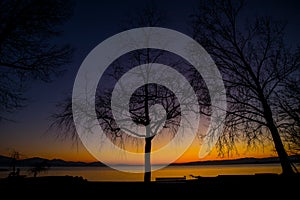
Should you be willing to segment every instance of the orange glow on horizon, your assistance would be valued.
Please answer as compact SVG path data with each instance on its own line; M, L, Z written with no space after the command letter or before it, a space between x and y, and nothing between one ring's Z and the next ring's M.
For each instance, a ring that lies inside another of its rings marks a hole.
M245 149L241 145L238 149L239 154L234 154L230 156L226 156L222 157L218 156L218 153L215 147L205 158L199 159L198 155L200 148L199 141L195 141L186 152L178 159L177 159L175 163L182 163L198 161L219 160L238 159L236 158L253 157L260 158L265 157L278 156L274 152L272 147L270 146L263 151L252 151L246 152ZM61 148L52 149L51 153L45 149L39 152L35 151L26 151L22 154L28 155L25 157L41 157L49 159L60 159L68 161L94 162L99 161L89 153L84 146L80 143L77 147ZM152 164L161 164L155 162ZM127 163L130 164L135 164L133 163Z
M26 143L22 143L17 146L19 147L14 149L19 151L24 158L35 157L40 157L50 159L60 159L68 161L95 162L99 161L90 154L79 140L77 145L70 141L54 141L50 142L47 140L48 145L42 145L43 140L30 145ZM224 160L241 158L248 157L256 157L256 158L277 156L272 145L266 145L262 151L262 148L257 148L257 150L246 151L245 145L241 144L237 145L239 155L235 153L229 156L220 157L215 147L206 157L201 159L197 156L200 150L200 142L197 138L193 143L181 157L174 162L177 163L181 163L198 161L217 160ZM162 138L158 140L153 140L153 150L158 149L162 146L162 144L166 144L166 141L162 140ZM143 153L144 144L139 144L138 149L134 144L131 149L133 152L134 150ZM9 156L9 152L4 149L0 149L0 154L3 155ZM161 161L152 161L152 164L159 164L163 163L162 159ZM126 164L144 164L142 163L123 163ZM161 144L155 145L156 142L161 142ZM28 148L29 145L32 148Z

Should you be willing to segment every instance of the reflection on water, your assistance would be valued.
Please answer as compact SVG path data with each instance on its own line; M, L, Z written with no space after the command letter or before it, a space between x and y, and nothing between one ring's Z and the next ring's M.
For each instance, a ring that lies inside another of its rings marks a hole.
M278 164L243 164L241 165L210 165L194 166L190 165L182 166L169 166L163 169L152 172L152 180L155 180L156 177L173 177L171 176L181 177L186 176L187 180L193 178L189 175L211 177L219 175L246 175L260 173L274 173L278 174L281 173L281 166ZM106 167L52 167L46 173L42 172L37 176L63 176L67 175L72 176L80 176L90 181L143 181L143 173L130 173L120 172L116 170ZM20 173L22 175L31 176L27 173L28 168L22 167ZM0 178L4 178L8 176L9 171L0 171ZM300 166L298 165L297 167L300 172Z

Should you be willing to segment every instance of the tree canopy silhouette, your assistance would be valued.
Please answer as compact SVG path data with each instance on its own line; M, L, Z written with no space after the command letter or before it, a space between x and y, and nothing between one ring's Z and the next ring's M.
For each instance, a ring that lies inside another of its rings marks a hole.
M63 45L58 42L55 42L55 38L59 36L62 32L59 28L64 22L69 19L72 13L73 5L73 1L54 0L50 1L28 0L4 0L0 2L0 94L0 120L8 119L7 114L15 111L25 106L26 99L24 94L31 80L39 80L45 82L51 81L54 75L58 75L63 71L62 66L69 62L72 54L72 48L68 45Z
M96 95L95 109L99 123L106 134L115 144L122 148L126 148L126 144L132 144L132 140L137 145L142 144L144 148L142 153L144 153L144 182L151 182L151 153L153 150L152 142L154 138L160 138L160 135L174 137L182 119L181 113L184 109L183 105L178 104L180 100L188 106L190 98L187 88L177 84L176 92L183 94L185 92L183 99L178 99L172 90L161 85L157 84L144 84L138 88L131 94L128 90L135 87L134 82L118 82L125 73L127 75L131 73L137 77L142 77L146 83L149 77L157 77L157 79L162 79L161 73L151 72L152 67L152 63L159 63L176 68L188 79L191 74L196 71L189 71L190 67L186 62L167 51L145 48L147 49L139 49L128 53L114 61L108 68L106 72L106 78L100 80L100 85L107 85L105 89L98 88ZM59 109L53 116L53 122L50 128L58 129L57 133L63 136L70 136L74 139L77 139L76 131L73 123L72 102L69 97L66 101L58 105ZM126 31L128 28L161 26L163 18L162 13L156 7L150 6L144 9L132 19L128 19L131 23L127 23ZM113 108L111 103L112 93L114 88L119 88L117 99L126 101L126 96L130 95L129 107L124 103L119 103L115 105L119 111L117 115L121 116L122 125L117 124L112 112ZM132 72L129 71L134 68L143 65L147 67ZM134 122L134 127L143 127L140 129L131 130L132 127L126 125ZM86 116L76 116L79 118L89 116L89 112L94 112L94 110L86 111ZM167 81L176 83L176 79L169 77ZM123 115L124 111L128 111L129 115ZM93 128L93 124L87 126Z
M268 141L270 135L281 163L283 174L293 174L293 170L283 141L288 132L292 137L299 148L299 135L297 121L299 121L299 94L295 93L293 89L284 89L284 85L292 88L298 85L294 82L289 82L295 75L295 70L299 69L300 59L298 50L289 49L287 45L284 41L285 29L285 24L274 20L268 17L258 17L254 20L243 21L242 10L244 5L244 1L234 1L226 0L217 1L201 1L198 11L192 17L193 36L209 53L214 59L222 74L226 89L228 101L228 106L226 122L226 127L222 136L218 142L218 147L220 151L233 149L237 138L243 138L249 146ZM285 90L285 94L281 94L282 89ZM289 98L291 94L294 99ZM293 101L292 105L288 102ZM286 84L288 81L290 85Z

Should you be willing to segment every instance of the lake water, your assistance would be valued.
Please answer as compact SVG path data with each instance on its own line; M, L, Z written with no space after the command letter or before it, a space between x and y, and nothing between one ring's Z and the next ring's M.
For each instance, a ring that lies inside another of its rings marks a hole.
M240 165L206 165L196 166L192 165L178 166L169 166L165 168L152 172L152 180L154 181L156 177L181 177L186 176L187 180L193 178L189 175L211 177L219 175L253 175L259 173L281 173L281 166L278 164L242 164ZM51 167L47 172L43 172L37 175L40 176L63 176L67 175L72 176L80 176L90 181L143 181L143 173L128 173L122 172L106 167ZM28 168L22 167L21 166L20 171L20 175L32 176L27 172ZM9 171L0 171L0 178L4 178L8 176ZM298 164L297 168L300 172L300 167Z

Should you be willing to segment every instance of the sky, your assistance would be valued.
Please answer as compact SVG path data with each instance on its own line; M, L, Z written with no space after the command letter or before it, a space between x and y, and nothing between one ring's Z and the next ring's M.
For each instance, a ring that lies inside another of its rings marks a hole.
M66 67L67 71L63 76L55 78L52 83L32 82L31 86L25 95L29 99L28 104L25 108L10 116L18 122L0 124L0 155L8 155L10 150L14 149L18 151L25 157L39 156L51 159L56 158L77 161L96 161L80 143L78 145L68 140L62 140L55 137L55 134L47 134L45 133L49 125L49 116L56 111L56 104L62 101L67 95L71 94L73 85L77 71L85 57L94 47L107 38L121 31L120 26L128 15L137 13L149 1L127 0L123 1L119 0L89 1L82 0L76 2L76 4L73 16L62 27L63 35L56 39L64 43L68 43L75 48L73 61ZM249 2L247 9L244 12L245 16L267 15L272 16L276 19L288 20L286 41L295 48L295 44L300 44L300 4L298 1L286 0L266 0L264 1L254 0ZM190 35L189 27L187 25L188 17L197 6L197 0L191 0L183 1L177 0L165 0L161 1L152 1L164 11L167 17L166 22L164 26L184 33ZM191 147L177 162L194 161L198 159L199 141L195 141ZM240 154L234 157L254 156L258 157L271 156L275 155L270 148L256 150L245 154L245 148L240 146ZM204 159L217 159L215 150Z

